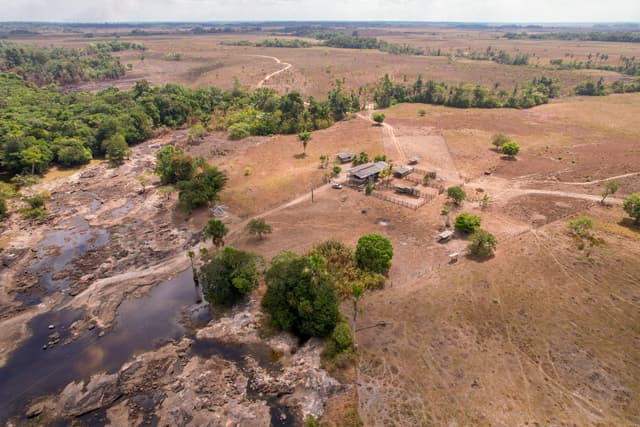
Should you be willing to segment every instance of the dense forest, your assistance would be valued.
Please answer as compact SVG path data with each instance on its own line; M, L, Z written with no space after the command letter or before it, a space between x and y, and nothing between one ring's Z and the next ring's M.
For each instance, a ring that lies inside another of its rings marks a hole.
M523 32L519 33L509 32L504 35L505 38L512 39L527 39L550 40L571 40L592 41L621 42L640 43L640 33L636 32L560 32L538 33L530 34L532 33Z
M54 83L63 85L92 80L116 79L124 75L125 70L117 57L112 56L109 52L127 49L145 49L142 45L136 43L103 41L91 44L85 49L50 48L20 45L7 42L0 42L0 72L11 72L39 85Z
M228 129L232 137L239 138L251 135L267 135L281 133L295 133L329 127L334 120L342 120L349 111L360 108L359 99L355 94L345 95L340 82L331 90L326 101L319 102L310 97L306 103L298 92L290 92L281 96L269 89L260 89L250 92L236 84L232 90L223 91L214 87L203 89L188 89L176 84L168 84L162 87L151 87L147 81L140 81L129 91L110 88L97 94L83 93L64 93L54 86L39 87L24 80L16 74L0 73L0 171L13 175L25 173L41 173L52 164L71 166L87 163L93 156L108 153L111 143L135 144L151 137L154 128L167 127L174 128L199 121L212 129Z
M476 85L466 84L451 85L445 82L423 81L421 76L411 85L395 83L390 80L389 76L385 75L377 84L374 89L374 101L379 108L385 108L396 103L411 102L444 105L459 108L527 108L546 103L551 98L557 97L559 92L559 86L557 82L544 76L534 79L530 82L519 87L517 86L510 92L504 90L490 89Z

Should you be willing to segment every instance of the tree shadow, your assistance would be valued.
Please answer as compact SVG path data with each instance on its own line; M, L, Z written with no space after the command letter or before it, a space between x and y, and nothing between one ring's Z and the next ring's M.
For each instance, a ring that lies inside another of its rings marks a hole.
M634 221L633 219L629 218L623 218L622 220L618 222L619 225L628 229L633 232L638 233L640 234L640 224Z
M483 257L471 254L472 253L468 253L465 255L465 259L479 263L483 263L491 260L495 258L495 254L485 257Z
M511 161L517 161L517 158L512 156L504 155L500 157L502 159L500 160Z
M308 156L304 153L298 153L300 154L295 154L293 157L296 159L303 159L307 157Z

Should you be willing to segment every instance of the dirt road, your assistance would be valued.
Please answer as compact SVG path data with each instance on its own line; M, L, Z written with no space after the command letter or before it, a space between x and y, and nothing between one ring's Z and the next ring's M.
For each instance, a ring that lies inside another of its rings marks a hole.
M287 70L292 67L292 64L283 62L277 57L262 55L252 55L250 56L265 58L274 60L275 62L284 66L282 69L278 70L267 75L259 82L257 83L256 88L262 88L267 81L273 77Z

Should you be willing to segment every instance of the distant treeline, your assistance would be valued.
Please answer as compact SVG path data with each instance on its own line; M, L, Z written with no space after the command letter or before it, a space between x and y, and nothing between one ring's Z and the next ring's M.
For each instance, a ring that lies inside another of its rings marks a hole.
M621 65L606 64L604 61L608 60L608 55L601 55L597 54L596 60L589 59L588 61L577 61L577 60L566 62L561 58L550 60L550 64L560 69L593 69L618 72L632 76L640 76L640 61L633 57L620 56Z
M345 94L339 81L330 92L326 101L318 101L312 98L305 100L298 92L290 92L282 96L269 89L264 88L249 92L236 83L232 89L224 91L215 87L200 89L189 89L176 84L168 84L162 87L151 87L147 81L140 81L129 91L110 88L97 94L83 93L64 93L54 86L38 87L11 73L0 73L0 171L11 175L43 171L53 164L67 167L86 163L95 155L104 155L110 141L125 139L127 144L135 144L151 137L153 129L163 127L174 128L197 122L214 129L228 129L233 139L253 135L268 135L282 133L296 133L329 127L334 121L344 119L350 111L360 109L359 99L354 93Z
M55 83L63 85L77 83L82 81L95 80L117 79L125 74L125 70L117 57L112 56L110 52L125 49L145 49L141 44L136 43L113 41L104 41L90 44L86 49L48 48L36 46L27 46L4 42L0 42L0 71L16 73L31 82L41 85Z
M529 39L552 40L569 40L592 41L619 42L640 43L640 32L562 32L532 33L522 32L518 33L510 32L504 35L505 38L512 39Z
M299 39L283 39L275 38L273 39L264 39L264 40L255 42L247 40L231 41L225 41L221 42L222 45L233 46L241 46L264 47L287 48L306 48L318 45L307 41Z
M589 96L604 96L610 93L627 93L640 92L640 79L636 79L632 81L617 80L608 88L601 77L598 81L588 80L579 84L574 88L574 92L576 95Z
M529 65L529 55L521 53L517 53L512 55L503 50L496 51L490 45L485 51L474 51L468 54L460 52L455 56L462 57L466 57L475 60L490 60L500 64L513 65Z
M445 82L439 82L431 80L425 82L420 75L414 84L409 85L392 82L387 74L377 84L373 91L374 100L378 108L386 108L396 103L409 102L442 105L459 108L528 108L548 102L550 98L558 97L559 87L558 82L544 76L536 78L520 87L516 86L513 91L498 90L485 88L478 85L464 84L451 85Z

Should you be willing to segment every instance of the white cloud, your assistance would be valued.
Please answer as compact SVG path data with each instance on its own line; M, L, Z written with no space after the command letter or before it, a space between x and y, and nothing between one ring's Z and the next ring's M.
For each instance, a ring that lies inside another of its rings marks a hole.
M535 0L312 0L0 0L0 21L84 21L103 22L126 21L209 21L232 20L256 21L279 20L391 20L422 21L526 22L594 22L613 21L640 22L640 0Z

